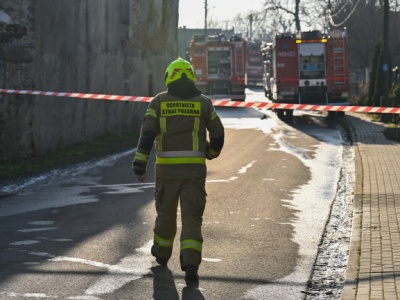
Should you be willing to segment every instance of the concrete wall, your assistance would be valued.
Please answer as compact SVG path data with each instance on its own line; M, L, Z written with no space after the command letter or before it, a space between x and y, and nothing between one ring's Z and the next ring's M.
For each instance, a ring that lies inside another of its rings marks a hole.
M58 91L143 96L152 96L156 93L164 90L164 74L166 66L177 57L178 0L90 0L82 1L60 0L0 0L0 24L4 23L6 27L12 24L21 31L18 36L2 35L0 26L0 88L30 89L46 91ZM87 140L109 133L133 132L139 128L147 104L143 103L32 96L0 95L0 162L11 161L24 157L42 155L51 150L67 146L80 141ZM22 54L13 57L16 48Z

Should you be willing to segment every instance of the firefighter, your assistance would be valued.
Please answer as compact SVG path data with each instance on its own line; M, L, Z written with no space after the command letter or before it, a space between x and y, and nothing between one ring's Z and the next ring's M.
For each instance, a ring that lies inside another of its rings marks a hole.
M132 167L139 182L146 182L146 169L150 153L155 139L156 160L155 171L155 203L157 215L154 228L154 243L151 249L151 254L155 257L158 264L166 266L172 254L173 244L177 229L177 209L179 200L181 211L182 228L180 238L180 262L181 268L185 273L186 282L198 282L198 268L201 262L203 239L201 229L206 200L205 184L206 180L206 159L211 160L219 156L224 144L224 128L210 99L201 93L195 86L195 75L192 65L182 58L178 58L167 67L165 75L165 84L168 90L155 96L150 103L144 117L137 149L132 163Z

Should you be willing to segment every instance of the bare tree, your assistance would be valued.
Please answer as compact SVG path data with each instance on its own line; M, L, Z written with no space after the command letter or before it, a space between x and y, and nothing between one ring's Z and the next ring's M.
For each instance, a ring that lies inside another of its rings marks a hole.
M301 31L300 14L301 9L300 4L300 0L295 0L295 2L294 6L290 4L288 0L267 0L264 4L264 10L268 12L269 15L275 15L278 20L281 20L287 18L285 15L289 15L294 21L296 31ZM278 21L279 23L283 21Z
M271 22L267 17L265 11L250 11L243 13L239 14L234 17L231 23L237 33L241 33L249 39L254 40L270 40L273 34L273 30L271 30Z
M237 33L241 33L245 36L264 41L271 41L276 32L290 32L302 30L320 30L325 31L336 27L341 29L347 27L349 38L350 64L352 68L362 69L370 66L375 46L378 41L382 39L383 17L384 0L330 0L330 11L326 0L264 0L263 10L244 12L236 16L231 20L223 22L219 21L215 26L222 28L234 28ZM389 40L391 57L393 66L400 65L400 36L396 28L400 28L400 0L389 0L390 9ZM252 19L248 18L252 14Z

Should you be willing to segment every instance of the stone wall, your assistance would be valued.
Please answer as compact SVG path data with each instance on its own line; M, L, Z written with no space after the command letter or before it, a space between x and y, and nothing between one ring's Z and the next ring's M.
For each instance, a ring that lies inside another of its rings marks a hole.
M152 96L156 93L164 90L164 73L166 67L177 55L178 0L91 0L81 1L59 0L55 1L45 0L0 0L0 50L0 88L7 88L65 92L75 92L143 96ZM143 103L30 96L0 94L0 162L13 161L25 157L43 155L49 151L106 134L132 132L138 130L147 104Z

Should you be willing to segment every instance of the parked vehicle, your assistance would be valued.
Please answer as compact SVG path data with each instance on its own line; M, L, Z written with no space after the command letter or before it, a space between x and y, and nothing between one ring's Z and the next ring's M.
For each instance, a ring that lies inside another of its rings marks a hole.
M297 34L289 33L283 33L276 35L272 45L267 46L264 52L264 64L265 68L264 75L265 80L263 84L267 95L273 102L280 103L284 103L330 105L348 105L349 89L348 47L347 35L346 31L334 30L327 34L317 31L302 32ZM293 110L277 110L278 115L281 117L285 115L291 118Z
M221 34L206 36L202 35L195 35L191 43L191 62L195 71L196 77L196 86L206 95L213 99L223 99L228 98L232 100L245 101L245 76L247 56L247 41L239 35L234 35L228 39L225 35Z

